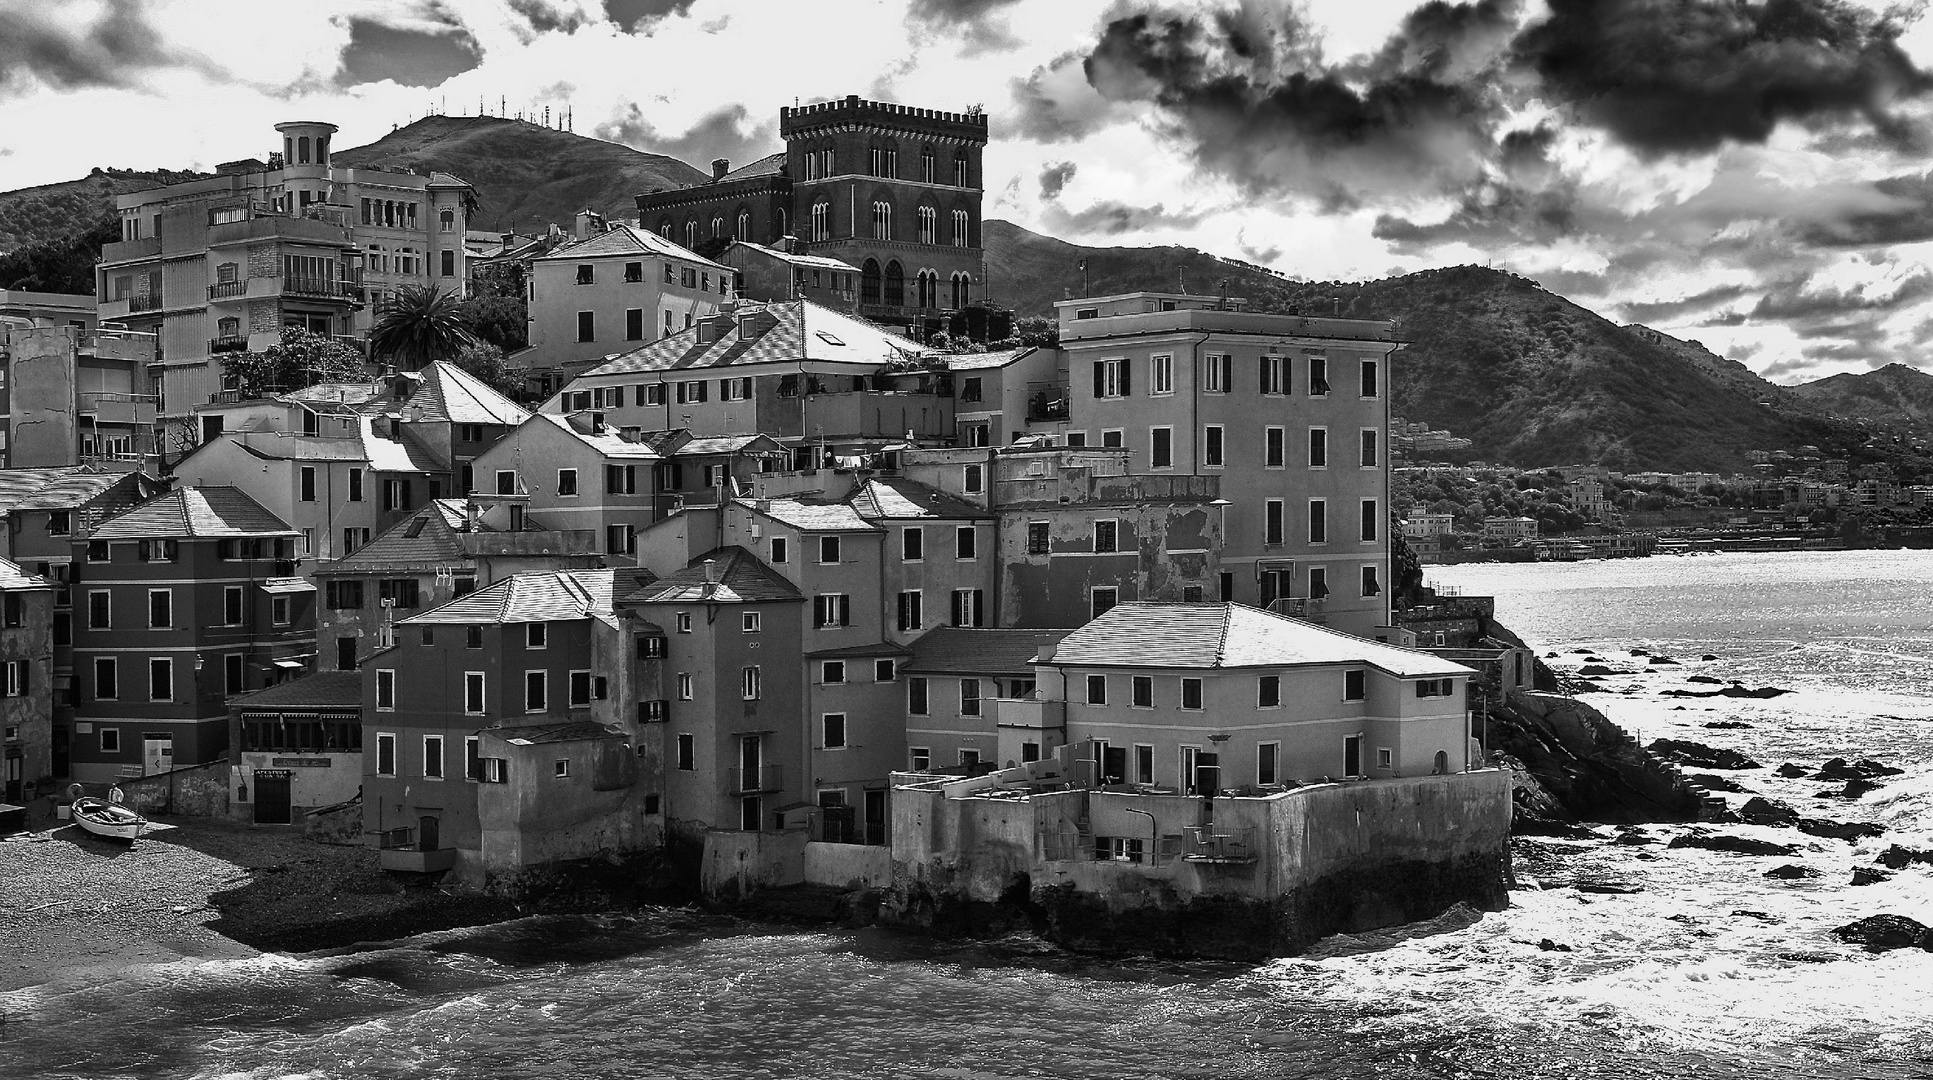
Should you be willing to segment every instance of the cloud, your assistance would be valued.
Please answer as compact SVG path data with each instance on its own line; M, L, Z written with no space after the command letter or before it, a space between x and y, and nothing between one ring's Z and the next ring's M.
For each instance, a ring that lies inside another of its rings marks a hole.
M142 75L151 70L179 65L193 67L211 75L220 73L208 60L166 47L158 30L151 24L140 0L108 0L101 18L79 27L62 17L75 9L52 3L24 3L0 6L0 92L25 92L35 81L57 91L94 87L126 88L138 85Z
M587 21L581 10L559 10L546 0L506 0L510 9L523 17L535 33L561 32L568 33L575 31Z
M1128 120L1134 115L1131 108L1099 95L1086 77L1082 54L1074 51L1060 56L1010 84L1014 107L1010 114L1001 118L1002 128L1013 130L1023 138L1050 143L1077 140L1111 125Z
M482 50L476 39L455 14L433 0L410 16L386 16L394 22L351 15L346 21L350 39L341 52L335 83L343 87L386 81L408 86L434 87L452 77L477 67L482 61Z
M1781 121L1861 117L1876 131L1896 140L1908 139L1908 128L1892 109L1902 100L1925 93L1933 84L1896 43L1903 29L1892 17L1878 17L1838 0L1771 0L1753 5L1737 0L1694 3L1677 0L1549 0L1550 16L1527 27L1512 43L1512 59L1520 69L1535 73L1541 89L1630 147L1654 154L1710 151L1726 143L1764 143Z
M602 0L606 16L626 34L637 33L642 27L648 34L654 24L672 15L685 15L695 0Z
M1821 317L1838 318L1850 312L1887 311L1933 296L1933 273L1919 272L1894 283L1890 291L1882 286L1808 289L1806 282L1787 282L1776 285L1766 292L1751 310L1752 319L1791 321Z
M994 17L1019 0L912 0L906 13L909 26L922 27L931 32L963 35L968 55L1018 47L1022 42L1012 34L1004 19Z
M1278 245L1261 246L1252 244L1247 240L1245 230L1237 230L1237 247L1246 259L1259 265L1268 266L1281 257L1285 249Z
M1625 318L1631 322L1647 324L1670 321L1687 314L1707 310L1740 298L1750 290L1737 284L1711 288L1692 295L1671 300L1628 302L1621 305Z
M1077 165L1072 161L1050 162L1041 172L1039 178L1040 197L1047 200L1058 198L1065 186L1077 173Z
M1110 199L1100 201L1083 209L1071 211L1056 204L1046 207L1043 216L1049 228L1078 235L1105 234L1111 235L1160 227L1193 227L1201 222L1206 214L1183 211L1169 212L1164 205L1137 206Z
M1813 224L1801 233L1804 242L1820 246L1864 246L1912 243L1933 239L1933 172L1924 174L1886 177L1873 182L1869 187L1877 206L1849 207L1841 216Z
M625 144L634 148L675 157L698 165L701 169L714 158L725 158L738 167L781 149L774 121L755 124L747 107L740 104L724 106L706 114L681 135L673 137L664 134L645 118L639 106L630 103L619 118L598 125L594 131L595 137Z

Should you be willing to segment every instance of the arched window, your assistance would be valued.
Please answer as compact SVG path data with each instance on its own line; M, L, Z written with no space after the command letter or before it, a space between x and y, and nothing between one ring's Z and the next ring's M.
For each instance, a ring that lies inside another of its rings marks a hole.
M812 204L810 214L810 240L817 242L829 240L831 236L831 203L823 198Z
M698 224L695 218L687 221L685 227L685 237L684 246L689 249L695 247L698 241Z
M306 164L310 163L311 157L311 145L309 137L305 136L298 137L299 163Z
M892 206L886 201L874 201L871 205L872 214L873 238L879 240L893 240L892 215Z
M788 211L783 207L777 207L776 212L776 226L775 237L788 235L790 231Z
M861 285L861 303L878 304L881 298L881 271L879 263L875 259L869 258L862 264Z
M923 205L916 209L918 242L931 245L937 243L937 212L935 208Z
M751 219L748 210L740 209L736 216L734 238L739 241L751 241Z
M724 234L724 219L722 215L716 215L711 219L710 234L710 238L715 239L722 237Z
M905 300L903 268L895 259L886 265L884 279L883 302L889 306L904 306Z
M970 246L969 213L964 209L954 209L951 214L952 224L952 230L951 241L953 246L960 247Z
M890 139L885 142L884 151L885 156L883 176L896 179L899 175L897 165L897 150L896 143Z
M870 176L884 176L884 149L876 140L868 147L868 170Z
M916 305L923 309L938 308L938 273L930 269L922 269L916 277Z
M441 231L447 233L454 231L454 211L449 209L440 210L439 219Z
M836 155L833 147L828 146L818 152L821 159L819 173L821 179L835 175Z
M963 148L956 151L954 159L954 185L962 187L969 186L969 176L967 152Z
M921 152L921 181L930 184L937 182L936 160L934 151L931 146L924 146Z
M658 229L659 234L664 238L668 240L672 237L673 224L671 219L667 216L661 218Z
M952 277L951 283L952 301L951 306L955 309L961 309L967 307L970 302L970 296L971 280L970 275L964 272L957 272Z
M1435 753L1433 763L1433 774L1442 775L1450 772L1449 756L1446 751L1440 750Z

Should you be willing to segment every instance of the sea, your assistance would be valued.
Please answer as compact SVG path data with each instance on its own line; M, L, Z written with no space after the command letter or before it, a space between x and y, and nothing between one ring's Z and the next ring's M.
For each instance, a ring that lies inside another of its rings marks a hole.
M1738 749L1767 767L1728 773L1743 787L1819 816L1881 823L1887 835L1853 844L1758 826L1724 826L1725 831L1801 845L1793 856L1751 856L1595 839L1528 841L1506 912L1453 911L1426 925L1327 940L1308 955L1258 965L1080 957L1024 935L986 942L942 941L882 930L819 930L638 911L595 918L534 918L337 953L192 962L75 978L0 995L0 1076L44 1078L627 1077L893 1078L1578 1077L1924 1078L1933 1075L1933 954L1908 949L1873 955L1835 939L1833 927L1884 912L1933 924L1933 868L1903 869L1881 883L1851 886L1851 875L1889 845L1933 846L1933 552L1851 551L1428 568L1432 583L1497 599L1498 617L1563 668L1595 658L1617 671L1589 701L1647 741L1667 736ZM1876 758L1906 771L1858 800L1820 797L1825 782L1776 776L1784 761L1814 766L1831 757ZM1666 690L1709 689L1696 675L1792 691L1771 699L1671 697ZM1792 862L1820 871L1798 881L1768 878L1765 871ZM1580 892L1578 876L1621 882L1631 893ZM1645 835L1666 842L1685 826L1652 826Z

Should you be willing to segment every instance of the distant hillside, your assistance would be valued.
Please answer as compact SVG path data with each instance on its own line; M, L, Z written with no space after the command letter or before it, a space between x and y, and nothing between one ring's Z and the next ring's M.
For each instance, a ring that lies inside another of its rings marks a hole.
M1858 374L1846 373L1789 388L1790 393L1813 408L1836 414L1919 431L1933 431L1933 376L1907 365L1895 363L1878 369Z
M203 177L209 174L177 170L138 171L99 168L85 178L0 193L0 252L10 252L32 244L56 241L88 229L103 217L113 215L115 195Z
M642 191L703 183L710 175L676 159L515 120L484 117L430 116L407 125L366 146L336 151L335 163L357 167L396 165L421 171L442 170L462 178L475 186L481 205L471 227L484 230L535 232L554 222L566 226L578 210L590 208L614 220L635 218L634 196Z
M1394 407L1399 414L1473 439L1473 457L1523 466L1592 462L1623 469L1743 471L1746 450L1784 448L1810 443L1851 454L1865 436L1812 414L1742 366L1643 327L1621 327L1514 274L1478 267L1455 267L1365 283L1301 282L1188 248L1085 248L1029 232L1008 222L987 222L985 231L992 293L996 300L1012 297L1023 314L1047 313L1052 301L1083 288L1079 261L1086 259L1088 290L1094 294L1176 288L1177 267L1188 292L1213 293L1222 279L1255 310L1318 313L1394 320L1408 345L1397 357Z

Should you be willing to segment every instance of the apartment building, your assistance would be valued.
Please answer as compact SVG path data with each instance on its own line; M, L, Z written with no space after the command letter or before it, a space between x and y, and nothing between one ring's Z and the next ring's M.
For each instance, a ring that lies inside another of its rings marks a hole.
M73 627L74 713L69 773L76 780L96 783L215 760L228 748L227 697L274 684L310 669L315 651L313 585L294 575L296 531L235 487L179 488L112 516L73 539L73 593L82 614Z
M950 772L970 775L1051 757L1065 739L1063 710L1043 703L1037 693L1035 661L1070 632L1063 629L1044 629L944 627L930 631L913 644L910 657L901 665L904 676L903 727L906 757L894 768L920 772Z
M953 374L952 386L955 397L953 442L958 447L1005 447L1024 437L1032 424L1049 424L1067 418L1066 381L1057 350L1029 347L1021 349L945 356L942 361Z
M16 806L25 805L29 784L36 793L47 793L54 775L53 624L56 583L0 558L0 800Z
M407 285L463 289L467 276L464 236L474 192L468 183L446 173L418 174L399 168L344 168L333 163L331 123L304 121L276 124L275 150L264 160L249 158L220 164L212 177L117 196L123 237L104 246L96 276L100 317L159 337L158 353L149 372L163 423L181 427L193 407L221 393L220 355L274 345L287 325L363 343L383 302Z
M850 314L857 310L860 269L832 257L802 253L796 237L783 236L769 246L746 240L734 240L717 259L733 269L734 294L741 298L767 302L808 299L824 307Z
M352 671L320 671L229 699L229 724L231 817L260 825L301 824L309 811L348 802L361 792L363 739L362 676Z
M134 470L157 463L156 400L150 392L148 370L155 357L156 339L152 334L60 324L11 325L0 319L0 459L7 467L24 468L90 465L105 469Z

